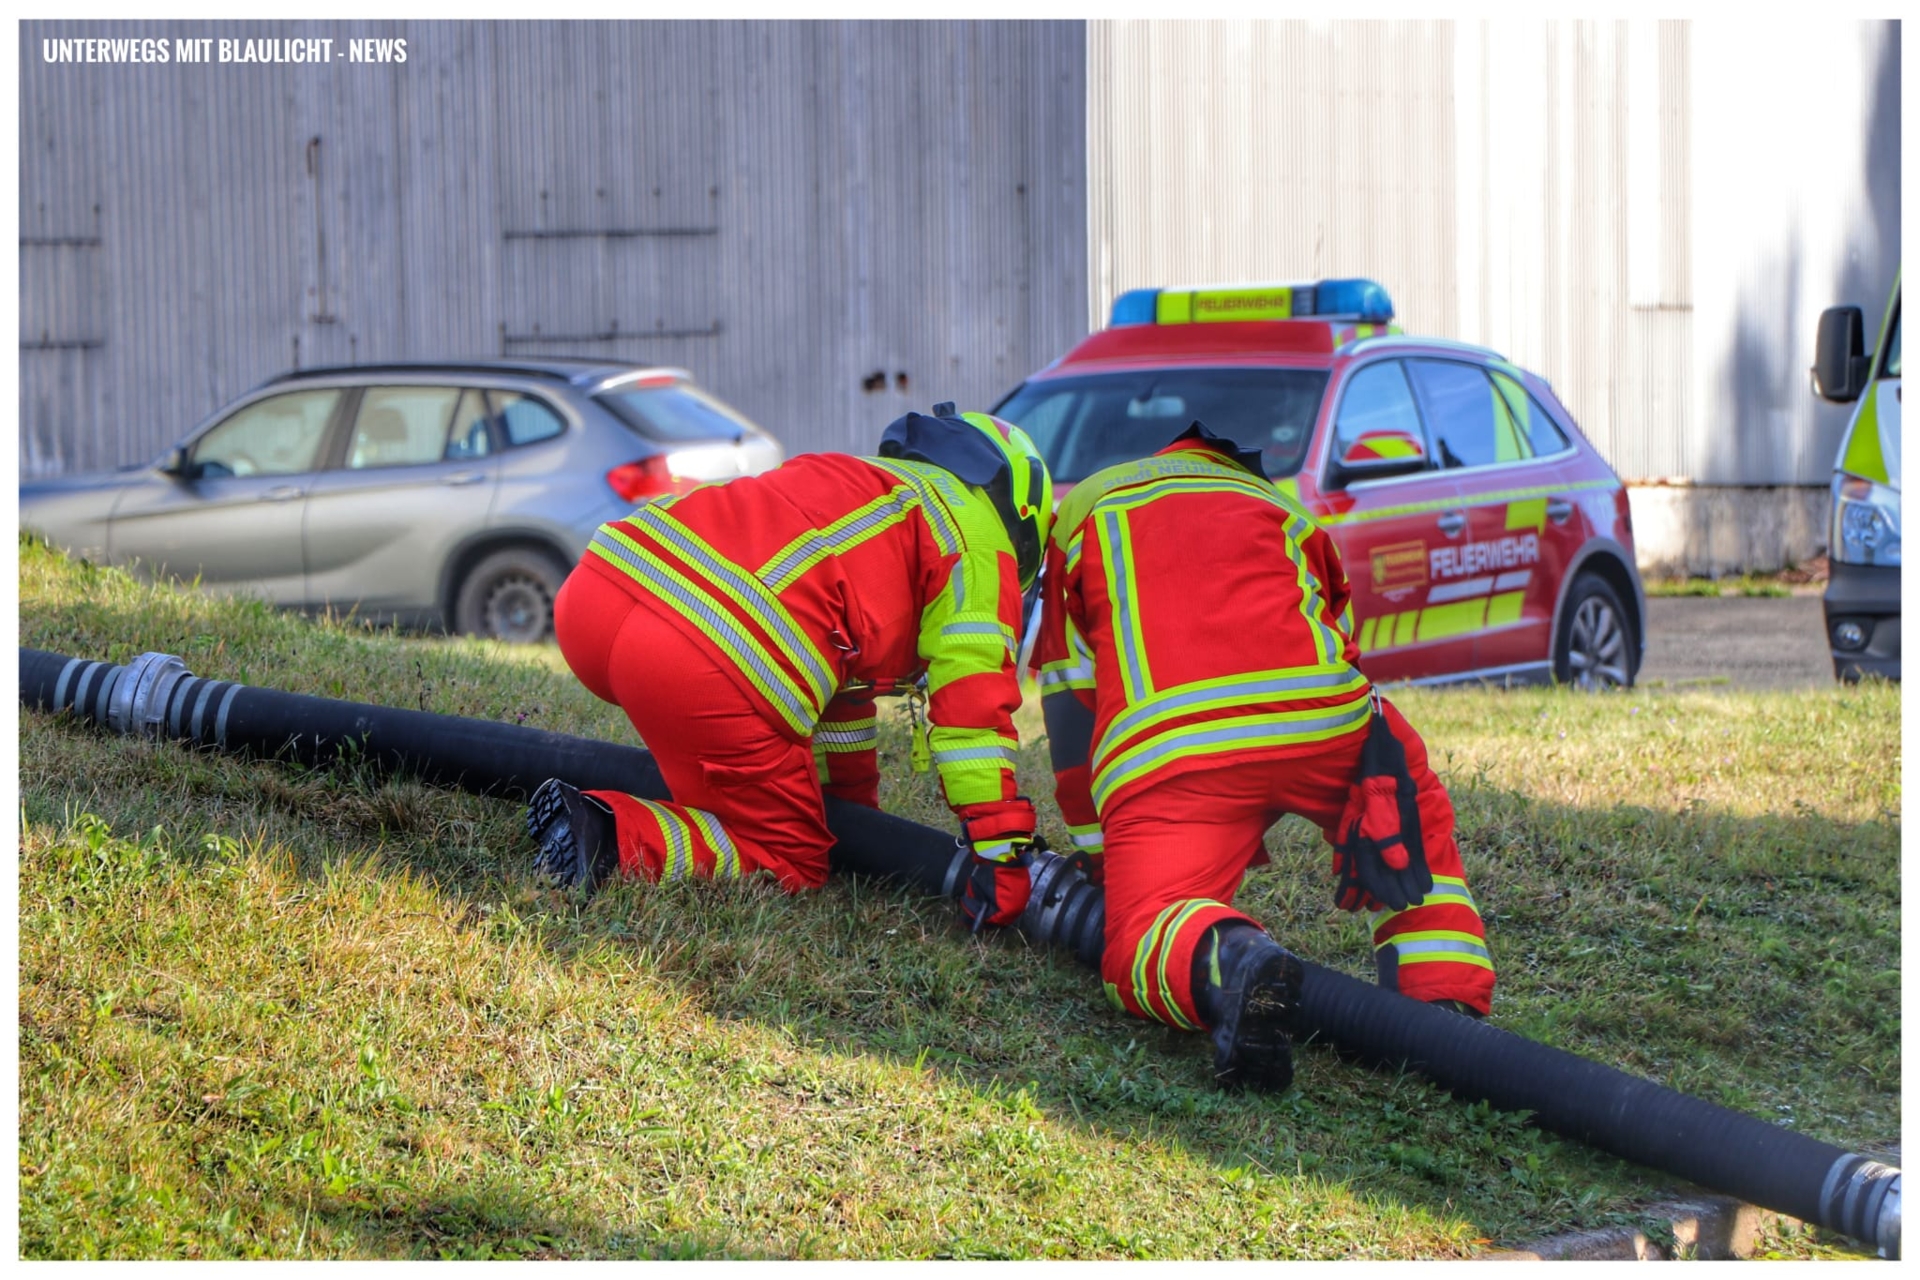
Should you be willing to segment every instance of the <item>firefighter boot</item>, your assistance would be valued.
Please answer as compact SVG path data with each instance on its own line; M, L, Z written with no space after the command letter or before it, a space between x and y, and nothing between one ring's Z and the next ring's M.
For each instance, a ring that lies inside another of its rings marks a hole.
M526 819L528 832L538 846L533 867L562 888L581 888L590 894L617 869L619 860L614 816L610 807L557 778L542 783L531 796Z
M1216 927L1196 951L1194 991L1199 1012L1211 1026L1215 1082L1227 1089L1251 1088L1278 1093L1289 1087L1293 1074L1289 1034L1298 1009L1303 972L1299 960L1257 928L1247 925Z

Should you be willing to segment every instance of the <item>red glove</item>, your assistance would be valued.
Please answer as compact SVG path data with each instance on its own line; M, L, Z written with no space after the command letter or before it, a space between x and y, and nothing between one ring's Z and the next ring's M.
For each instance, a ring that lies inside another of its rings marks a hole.
M967 806L962 811L962 839L971 848L971 858L960 907L975 933L987 925L1005 926L1018 919L1027 906L1031 891L1029 865L1035 818L1033 806L1026 797Z
M1388 727L1384 715L1376 714L1371 720L1361 759L1360 775L1351 790L1343 812L1330 838L1334 846L1333 870L1337 880L1334 903L1341 910L1404 910L1423 901L1434 884L1424 856L1415 785L1406 767L1404 749Z

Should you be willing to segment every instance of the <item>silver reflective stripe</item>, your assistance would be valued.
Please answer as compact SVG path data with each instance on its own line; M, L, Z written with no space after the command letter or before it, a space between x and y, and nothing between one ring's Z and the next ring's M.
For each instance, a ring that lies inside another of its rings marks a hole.
M1444 957L1450 955L1470 955L1491 962L1490 952L1484 946L1463 940L1443 939L1433 939L1406 941L1396 939L1387 945L1394 946L1402 963L1406 963L1409 956L1423 955Z
M1074 681L1090 681L1094 679L1094 673L1090 662L1081 661L1071 666L1059 667L1043 671L1040 676L1039 683L1043 689L1050 685L1065 684Z
M739 854L724 826L714 815L707 811L689 808L686 812L700 828L709 843L717 852L715 867L715 874L738 878L741 873Z
M1437 905L1437 900L1450 900L1461 904L1478 914L1477 906L1468 890L1463 886L1444 883L1436 878L1436 882L1420 902L1409 906L1408 912L1424 906ZM1407 913L1388 909L1369 913L1369 927L1375 929L1388 920Z
M1012 748L1002 745L939 750L932 753L932 760L937 764L941 764L972 760L985 760L990 759L1011 762L1015 759L1015 752Z
M1122 765L1127 779L1138 777L1167 756L1212 747L1228 747L1233 744L1264 739L1281 742L1296 740L1300 735L1338 729L1364 723L1370 709L1362 700L1356 707L1340 709L1333 714L1307 719L1279 721L1263 720L1257 723L1195 732L1191 729L1176 730L1144 746L1130 749L1096 767L1093 788L1095 802L1099 805L1117 783L1113 781L1115 769Z
M956 614L964 611L965 600L964 576L962 570L964 562L956 562L952 568L950 576L950 585L953 601L953 610Z
M817 742L847 745L869 745L877 742L877 728L844 730L840 729L828 729L823 727L816 729L814 736Z

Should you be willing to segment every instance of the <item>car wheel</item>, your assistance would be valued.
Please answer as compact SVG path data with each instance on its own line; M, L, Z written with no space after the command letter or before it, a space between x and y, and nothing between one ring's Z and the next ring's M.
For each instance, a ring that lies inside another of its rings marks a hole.
M1634 676L1634 659L1637 649L1632 625L1613 587L1597 575L1583 573L1574 581L1568 593L1556 631L1553 670L1557 682L1588 690L1632 686Z
M535 643L551 635L554 599L567 573L550 555L522 547L494 552L481 560L468 574L459 591L455 609L456 631L511 643Z

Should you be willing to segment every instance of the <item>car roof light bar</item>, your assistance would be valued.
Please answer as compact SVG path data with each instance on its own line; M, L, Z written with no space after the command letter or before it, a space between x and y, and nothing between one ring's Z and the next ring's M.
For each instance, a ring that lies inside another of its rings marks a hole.
M1124 292L1114 300L1109 325L1203 323L1207 322L1312 318L1339 319L1370 323L1385 323L1393 318L1393 306L1385 288L1366 278L1340 278L1310 282L1137 289Z

